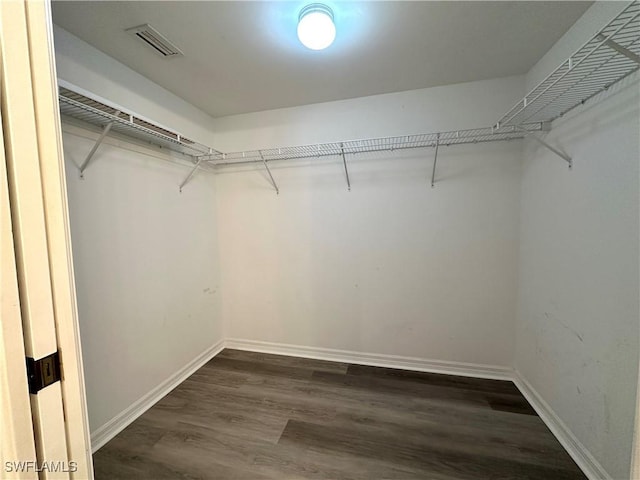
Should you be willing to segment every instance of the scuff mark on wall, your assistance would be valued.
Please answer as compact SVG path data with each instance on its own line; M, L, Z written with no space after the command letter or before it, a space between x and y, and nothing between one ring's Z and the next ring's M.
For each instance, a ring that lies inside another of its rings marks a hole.
M557 321L561 326L570 332L574 335L582 342L584 342L584 335L579 333L574 329L559 319L555 317L553 319ZM552 318L548 312L544 312L544 316L548 319Z

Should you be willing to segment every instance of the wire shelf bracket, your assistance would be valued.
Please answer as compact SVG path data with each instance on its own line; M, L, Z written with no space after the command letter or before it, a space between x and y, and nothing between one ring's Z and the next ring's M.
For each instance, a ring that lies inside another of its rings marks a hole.
M345 155L344 150L344 146L341 142L341 147L340 145L342 159L345 173L347 185L348 187L348 191L351 191L351 184Z
M258 152L260 156L270 179L270 181L276 192L279 196L279 189L274 179L270 169L264 157L263 153L259 150Z
M598 34L597 37L598 39L603 41L605 45L619 53L625 56L636 63L640 64L640 56L628 49L624 47L616 42L601 34Z
M206 156L194 156L193 161L195 162L193 167L189 173L182 182L179 186L179 192L182 193L183 188L192 180L199 168L201 168L202 164L205 160ZM209 149L209 156L215 155L213 149Z
M182 189L191 181L203 160L203 158L199 158L196 162L192 169L179 186L179 192L182 193Z
M431 182L431 188L435 188L435 177L437 161L439 145L440 143L440 135L438 134L436 139L435 148L433 167L432 171Z
M515 127L522 131L526 137L534 140L564 160L568 163L568 168L572 170L572 158L568 155L562 151L554 147L544 140L532 132L524 130L519 127ZM549 131L551 127L547 124L543 125L545 131Z
M103 127L103 130L101 134L98 138L82 164L80 165L79 169L81 178L84 178L84 172L90 163L92 158L102 142L111 129L115 121L111 121ZM118 110L116 114L117 117L120 113Z

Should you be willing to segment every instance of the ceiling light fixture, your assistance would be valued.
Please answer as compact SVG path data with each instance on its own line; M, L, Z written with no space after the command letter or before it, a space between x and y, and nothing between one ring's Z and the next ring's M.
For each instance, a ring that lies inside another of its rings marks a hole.
M302 44L308 48L314 50L321 50L326 48L332 44L336 35L336 30L333 18L333 12L328 6L317 3L306 5L300 12L297 31L298 37Z

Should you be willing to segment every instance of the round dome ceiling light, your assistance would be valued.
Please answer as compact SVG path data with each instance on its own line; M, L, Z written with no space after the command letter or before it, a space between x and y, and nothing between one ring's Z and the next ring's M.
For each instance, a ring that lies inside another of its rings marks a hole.
M297 31L298 37L302 44L308 48L314 50L321 50L327 48L333 43L336 33L336 29L333 20L333 12L328 6L317 3L306 5L300 12Z

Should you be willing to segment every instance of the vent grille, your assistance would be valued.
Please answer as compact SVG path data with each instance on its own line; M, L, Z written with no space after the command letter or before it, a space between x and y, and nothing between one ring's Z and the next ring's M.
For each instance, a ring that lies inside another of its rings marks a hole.
M183 54L178 47L173 44L165 37L149 24L146 24L130 28L125 31L134 35L155 51L155 52L163 57L169 57L182 56Z

